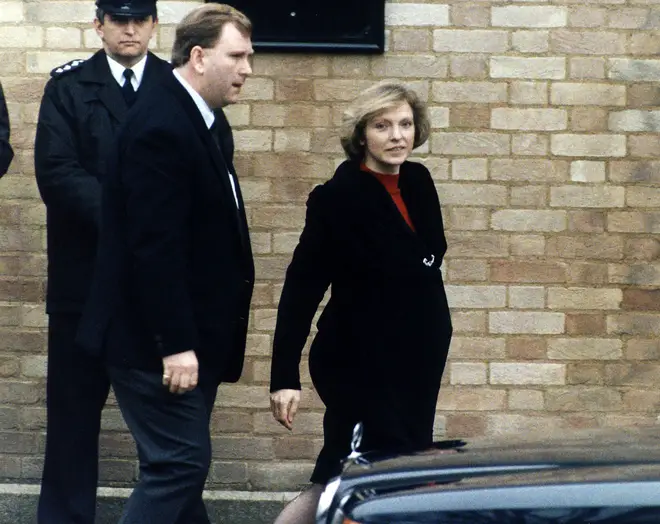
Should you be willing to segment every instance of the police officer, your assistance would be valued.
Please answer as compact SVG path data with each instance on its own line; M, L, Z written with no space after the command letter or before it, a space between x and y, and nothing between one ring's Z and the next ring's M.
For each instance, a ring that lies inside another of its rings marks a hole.
M108 154L112 151L113 138L132 104L172 68L147 50L157 26L156 0L97 0L94 27L104 47L87 60L75 60L53 70L41 103L35 146L35 167L38 186L47 210L48 264L47 311L49 318L47 397L47 433L44 467L38 511L38 524L94 524L98 467L98 448L101 412L109 392L109 382L103 363L83 352L74 342L80 315L88 294L96 250L100 203L100 182L105 174Z
M0 178L6 173L14 155L9 141L10 139L10 126L7 108L2 87L0 83Z

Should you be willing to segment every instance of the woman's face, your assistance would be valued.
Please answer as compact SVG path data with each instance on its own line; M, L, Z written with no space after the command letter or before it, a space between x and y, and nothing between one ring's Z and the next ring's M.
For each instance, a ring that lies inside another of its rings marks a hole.
M413 147L415 134L414 117L412 109L406 101L400 104L385 110L370 119L367 123L365 129L365 163L367 167L377 172L393 174L397 174L401 165L411 154Z

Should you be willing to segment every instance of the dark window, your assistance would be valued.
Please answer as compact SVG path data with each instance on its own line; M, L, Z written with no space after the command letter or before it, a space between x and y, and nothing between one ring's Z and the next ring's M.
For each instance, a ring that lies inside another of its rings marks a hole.
M384 45L384 0L235 0L230 4L245 13L252 21L254 26L253 41L257 49L320 51L334 52L341 51L382 52Z

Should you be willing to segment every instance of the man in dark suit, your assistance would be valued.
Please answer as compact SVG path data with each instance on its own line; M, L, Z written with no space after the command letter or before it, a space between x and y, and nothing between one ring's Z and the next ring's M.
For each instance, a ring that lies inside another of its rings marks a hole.
M38 516L39 524L90 524L94 522L98 468L98 447L101 413L108 394L110 381L102 361L87 354L74 343L81 312L88 295L97 245L100 208L100 184L107 171L107 160L117 131L134 101L152 86L158 84L160 76L172 73L169 64L148 52L148 44L157 26L156 0L98 0L94 25L104 47L87 60L75 60L53 70L41 103L35 146L35 169L38 186L47 209L48 261L47 311L49 318L47 397L47 431L45 457Z
M237 381L242 371L254 269L243 200L228 150L229 140L217 135L214 110L235 102L246 79L251 73L251 23L243 14L226 5L210 3L191 11L177 27L171 62L175 70L135 105L118 137L114 161L104 185L98 259L90 299L84 313L77 340L92 352L106 359L113 388L124 417L137 443L140 462L140 479L126 505L121 524L209 524L209 520L201 498L211 459L209 420L220 381Z
M0 178L6 173L14 155L10 142L10 123L5 99L2 87L0 83Z

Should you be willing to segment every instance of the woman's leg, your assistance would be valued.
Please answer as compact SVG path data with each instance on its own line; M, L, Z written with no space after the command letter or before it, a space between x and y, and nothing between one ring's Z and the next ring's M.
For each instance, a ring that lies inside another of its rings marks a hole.
M321 494L324 488L321 484L314 483L311 487L304 491L289 503L287 505L276 519L274 524L314 524L315 520L316 511Z

